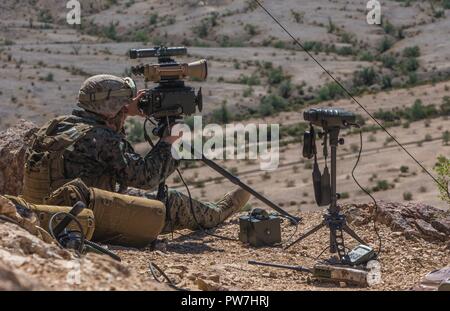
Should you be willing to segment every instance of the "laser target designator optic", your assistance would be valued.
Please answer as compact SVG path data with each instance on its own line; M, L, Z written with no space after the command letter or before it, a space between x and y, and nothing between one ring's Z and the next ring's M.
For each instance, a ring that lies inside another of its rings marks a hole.
M147 49L134 49L130 50L129 55L131 59L154 57L158 57L158 63L134 66L130 69L134 75L143 75L146 82L155 82L159 85L145 91L145 95L141 99L139 105L144 114L157 118L174 117L178 117L182 115L190 115L196 112L196 110L201 111L203 103L201 89L196 93L194 88L185 85L183 79L188 77L202 81L206 80L208 71L207 68L207 61L204 59L190 63L179 63L170 58L173 56L187 55L187 49L184 47L162 47L164 46Z

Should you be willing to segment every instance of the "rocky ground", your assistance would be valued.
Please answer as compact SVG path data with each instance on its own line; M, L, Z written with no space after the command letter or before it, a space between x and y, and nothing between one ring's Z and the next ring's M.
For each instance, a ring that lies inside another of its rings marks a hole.
M138 273L126 265L121 264L108 257L90 253L82 258L77 257L74 253L62 249L54 244L48 244L16 225L0 219L0 290L167 290L168 287L148 279L144 280Z
M381 264L382 283L369 288L359 288L343 283L327 283L317 281L309 275L301 272L249 265L248 260L312 267L328 242L328 233L325 229L287 250L283 250L282 246L253 248L236 241L226 241L198 232L183 231L161 237L154 248L141 250L109 246L123 259L121 264L105 256L90 254L79 260L73 253L61 249L53 244L47 244L16 225L0 220L0 289L37 290L55 289L64 290L167 290L167 286L155 282L149 271L149 263L156 263L178 287L193 290L403 290L411 290L428 272L447 266L450 261L450 214L428 207L386 203L381 202L377 225L382 242L382 250L379 260ZM370 244L378 247L378 240L374 232L370 214L373 209L371 205L352 205L343 209L349 217L350 223L358 234ZM233 238L238 238L238 216L236 215L213 233ZM320 222L322 212L301 213L303 220L298 231L294 237ZM282 226L283 246L287 245L288 240L296 228L285 222ZM437 235L422 231L423 227L436 228ZM346 246L353 247L356 243L345 235ZM319 259L329 258L328 252L324 252ZM399 218L399 212L411 216ZM427 216L421 213L425 210Z
M148 262L153 262L163 269L167 274L179 287L197 290L230 290L234 289L247 290L353 290L357 288L344 284L325 283L314 280L310 275L300 272L249 265L248 260L312 267L316 262L316 258L327 245L329 236L327 230L323 229L316 234L286 250L281 246L273 247L252 248L239 242L222 240L201 233L183 232L168 235L156 245L156 251L117 250L123 261L139 273L143 279L148 278ZM421 238L411 238L403 228L396 227L388 218L396 213L391 213L392 209L405 211L414 208L397 204L383 203L380 207L378 228L382 242L382 251L379 259L382 267L382 283L367 289L374 290L410 290L427 272L447 266L450 261L450 245L448 244L450 235L450 213L442 214L441 224L445 225L445 241L438 239L426 241ZM378 248L378 241L372 223L366 223L370 219L369 212L374 206L349 206L344 208L349 216L354 214L354 208L358 209L362 221L352 223L357 233L370 244ZM301 213L304 219L295 237L320 222L322 216L321 212ZM238 217L236 216L213 233L237 239L238 229ZM284 222L282 232L283 246L287 246L287 241L296 228ZM356 245L349 236L345 236L347 246L351 247ZM421 222L426 220L412 217L407 223ZM321 260L329 257L328 251L323 253ZM416 235L421 235L419 230ZM435 210L429 207L429 211Z

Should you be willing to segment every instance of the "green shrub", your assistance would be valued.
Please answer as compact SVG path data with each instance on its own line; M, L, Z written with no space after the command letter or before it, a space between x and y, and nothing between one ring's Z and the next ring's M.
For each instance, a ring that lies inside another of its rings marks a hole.
M395 34L396 30L396 29L387 19L383 19L382 22L382 26L386 34L393 35Z
M304 21L304 17L305 13L303 12L298 12L291 9L291 14L296 22L302 24Z
M115 41L118 40L117 32L115 23L111 22L110 22L109 26L104 27L103 30L103 34L105 37Z
M134 35L135 42L136 41L143 42L148 42L148 37L146 31L142 30L137 30Z
M246 24L244 27L244 29L247 33L248 35L253 36L257 35L259 32L257 28L257 26L250 24Z
M381 57L381 61L384 67L388 68L393 69L397 62L395 57L391 54L386 54L388 55L384 55Z
M446 9L450 9L450 0L443 0L442 3L443 8Z
M293 87L290 81L291 80L285 80L281 82L278 87L278 93L281 97L285 98L289 98L291 96Z
M311 50L315 52L319 52L323 50L323 45L321 42L315 41L305 41L303 44L304 49L307 51L311 51Z
M226 105L226 102L223 102L220 108L213 111L212 114L212 121L215 123L226 124L232 121L232 115L229 111Z
M444 133L443 131L442 138L444 145L448 146L447 145L449 144L450 140L450 131L446 130Z
M400 168L401 173L407 173L409 171L409 167L404 165L403 164Z
M336 50L336 53L339 55L347 56L349 55L353 55L354 53L354 51L352 47L350 46L343 46Z
M416 121L424 119L429 117L436 116L438 113L437 109L432 105L423 106L421 99L417 99L414 103L412 107L408 109L406 109L406 118L411 121Z
M448 158L444 156L439 156L436 163L433 169L437 172L438 176L437 178L439 182L443 187L439 186L438 186L440 194L440 198L444 201L450 204L450 198L447 193L450 182L450 158Z
M414 85L418 83L418 77L416 73L414 72L412 72L408 74L408 79L407 84L410 85Z
M128 8L132 6L133 4L134 6L135 0L129 0L129 1L125 3L126 8Z
M248 97L252 95L254 91L255 90L251 87L249 87L245 89L243 93L243 97Z
M374 113L374 117L381 120L385 122L391 122L399 118L398 114L391 110L384 110L380 108L379 110Z
M367 67L365 68L364 68L360 71L356 71L354 74L353 80L354 86L358 87L361 86L369 86L374 84L377 80L378 79L378 75L372 67Z
M335 32L337 28L335 24L333 22L331 18L332 17L328 17L328 24L327 29L328 33L333 33Z
M151 15L150 13L149 20L149 24L152 25L156 25L158 22L158 13L152 13Z
M382 53L388 50L392 47L393 43L391 39L385 35L379 44L378 49L379 52Z
M49 72L51 73L48 73L44 79L45 81L50 82L54 81L54 77L53 73Z
M45 23L53 23L53 17L49 9L41 9L38 13L38 22Z
M383 89L388 89L392 87L392 78L388 75L383 75L382 79L381 80L381 85Z
M259 111L262 116L268 116L276 112L278 112L284 110L288 107L288 102L283 98L277 95L271 94L271 95L263 97L260 103L259 107Z
M318 96L320 100L329 100L341 97L345 94L344 90L337 84L332 82L325 85L326 86L321 87L318 93Z
M420 48L418 46L414 46L412 47L408 47L403 50L403 56L409 58L419 57L420 55Z
M359 60L362 61L366 61L370 62L374 61L375 58L374 57L370 52L366 51L361 51L359 55Z
M280 40L276 41L274 44L273 42L273 47L280 49L284 49L286 46L285 42L284 42Z
M249 76L244 75L240 75L238 82L242 84L245 84L250 86L259 85L261 84L259 77L254 74L253 74Z
M299 122L301 123L297 123L290 125L286 125L280 128L280 137L285 138L283 137L288 137L288 136L296 138L302 138L303 136L304 131L308 128L308 124L303 122Z
M417 59L412 57L408 58L406 58L401 61L400 66L401 70L405 73L407 73L415 71L419 68L419 63Z
M403 194L403 198L405 201L409 201L412 200L413 196L411 192L404 192Z
M436 18L441 18L445 16L445 11L441 9L437 10L435 10L434 13L434 15L432 15Z
M444 96L442 102L442 104L440 106L441 113L442 115L446 115L450 116L450 96Z
M280 83L287 78L284 74L284 73L281 67L277 67L279 68L273 68L269 69L267 73L268 83L271 85L279 84Z
M376 185L372 190L376 192L377 191L383 191L388 190L391 186L387 180L378 180Z

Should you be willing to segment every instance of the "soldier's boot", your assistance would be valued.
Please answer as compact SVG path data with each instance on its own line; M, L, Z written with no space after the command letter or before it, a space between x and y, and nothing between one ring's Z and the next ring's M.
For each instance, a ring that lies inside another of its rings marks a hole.
M202 202L192 199L192 207L188 196L174 190L170 190L168 199L166 224L163 230L164 234L175 230L186 229L196 230L200 227L205 228L211 228L215 227L224 221L233 214L241 210L249 200L251 194L241 189L237 189L226 194L222 199L215 203L209 202Z
M227 218L233 214L241 210L246 204L249 200L251 195L246 191L240 188L238 188L228 193L219 201L214 204L221 210L219 221L222 222Z

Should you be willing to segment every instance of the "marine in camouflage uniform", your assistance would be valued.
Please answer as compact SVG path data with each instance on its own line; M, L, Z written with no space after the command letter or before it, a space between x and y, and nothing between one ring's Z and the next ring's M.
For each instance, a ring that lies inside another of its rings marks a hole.
M98 231L102 239L108 238L109 243L127 245L139 245L148 244L154 236L162 232L181 229L198 229L199 225L205 228L215 227L243 207L250 197L248 193L240 189L230 192L221 201L214 203L205 203L193 200L191 209L189 197L174 190L169 190L166 206L155 200L157 195L152 191L177 168L178 162L171 157L171 144L173 137L165 137L144 157L136 153L126 138L123 127L126 116L139 114L137 106L141 93L136 93L134 82L129 78L123 78L107 75L99 75L87 79L80 89L78 106L84 110L74 110L72 115L57 118L47 123L37 134L28 153L25 167L23 199L33 204L71 205L78 200L84 201L93 211L95 218L94 240ZM130 236L114 240L113 233ZM139 200L132 196L146 197ZM127 192L130 196L118 194ZM148 230L147 235L140 232ZM162 224L157 220L162 217ZM151 231L148 227L155 227Z

